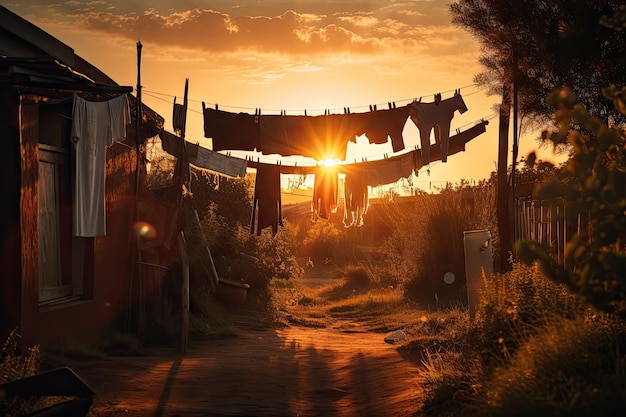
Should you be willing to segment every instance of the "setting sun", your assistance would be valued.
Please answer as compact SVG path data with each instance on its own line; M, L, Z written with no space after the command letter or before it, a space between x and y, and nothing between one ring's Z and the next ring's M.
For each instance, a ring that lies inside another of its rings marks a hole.
M328 167L332 167L339 163L340 161L337 159L326 159L322 161L321 160L321 165Z

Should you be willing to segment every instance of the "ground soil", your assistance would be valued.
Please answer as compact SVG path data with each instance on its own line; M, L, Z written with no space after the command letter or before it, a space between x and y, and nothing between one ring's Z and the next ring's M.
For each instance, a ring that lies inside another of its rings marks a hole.
M322 329L292 325L275 329L252 326L242 332L241 337L218 340L191 340L185 354L174 348L143 349L144 356L122 356L99 359L67 359L67 364L97 392L91 411L91 416L155 416L159 417L192 416L417 416L423 396L423 381L417 373L420 361L384 341L385 334L359 331L359 326L349 326L349 318L343 317L343 323Z

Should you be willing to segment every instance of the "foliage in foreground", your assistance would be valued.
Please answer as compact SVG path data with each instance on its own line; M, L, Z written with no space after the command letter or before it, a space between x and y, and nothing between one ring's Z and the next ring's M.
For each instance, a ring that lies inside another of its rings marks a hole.
M552 135L555 143L569 141L574 153L557 178L540 186L535 197L539 199L563 199L568 206L568 221L575 225L579 215L583 224L567 243L564 263L560 264L549 254L548 249L531 242L522 242L519 246L519 258L529 263L535 261L539 262L546 275L585 297L587 301L602 310L619 314L626 319L626 253L624 249L626 242L626 155L623 150L626 145L626 135L622 129L616 126L609 127L599 118L591 116L568 90L558 90L548 97L548 102L557 108L555 120L559 130L557 135ZM626 114L626 89L619 90L612 86L604 90L605 96L613 100L620 111Z
M6 340L0 352L0 384L17 380L38 374L41 360L39 347L35 346L27 349L23 354L19 354L18 347L20 337L14 330ZM0 415L9 417L12 416L20 416L46 406L50 405L49 401L45 398L4 397L0 394Z
M536 269L516 264L511 272L503 275L494 275L487 283L475 321L468 325L462 322L449 322L443 337L448 343L433 346L431 338L427 337L413 342L409 347L415 349L426 347L424 375L428 381L426 403L423 411L430 416L565 416L622 415L626 410L626 325L614 317L588 309L563 287L552 282Z

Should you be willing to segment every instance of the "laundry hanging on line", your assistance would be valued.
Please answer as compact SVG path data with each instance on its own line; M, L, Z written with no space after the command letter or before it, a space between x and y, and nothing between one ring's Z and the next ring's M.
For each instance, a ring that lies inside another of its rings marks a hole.
M105 177L106 148L115 141L120 141L126 139L126 127L130 120L130 110L126 95L121 95L107 101L95 102L85 100L74 93L73 100L71 139L74 143L76 153L75 170L75 190L73 224L73 235L81 237L105 236L106 232L105 197Z
M251 234L261 235L264 228L271 227L273 236L277 234L279 226L284 227L282 216L282 203L280 185L280 166L276 165L262 164L256 168L256 176L253 201L253 208L251 217L250 228Z
M442 100L440 94L435 95L435 100L431 103L423 103L416 101L411 104L410 118L419 129L423 164L425 165L430 162L430 132L434 130L436 144L440 145L440 160L445 163L449 154L449 138L451 121L457 109L461 115L468 110L462 97L458 89L453 96L447 99Z
M196 144L191 143L185 140L185 149L189 163L200 168L203 168L228 177L245 177L247 173L247 164L244 159L222 154ZM160 131L159 136L161 139L163 149L168 153L177 158L181 158L181 138L178 136L164 130Z
M367 174L364 168L357 164L353 164L348 167L344 167L345 174L344 187L344 212L343 223L345 227L359 227L363 225L363 217L367 212L369 205L369 195L367 181Z
M346 184L344 188L344 224L348 227L362 225L362 217L367 212L367 187L392 183L418 172L423 165L421 148L404 154L379 160L341 164L337 164L333 168L320 165L310 166L285 165L274 163L266 163L248 158L244 161L248 168L257 169L253 204L253 212L250 229L252 234L260 234L263 228L271 226L273 235L277 233L278 227L282 225L282 212L280 192L280 174L293 175L316 175L312 205L313 218L327 218L336 207L338 174L346 174ZM449 139L449 156L466 150L464 145L486 131L487 120L481 122L464 131L459 131ZM431 162L439 160L442 151L436 143L430 147L429 157Z
M419 148L404 154L379 160L336 165L329 167L323 165L307 166L280 165L275 163L269 164L249 159L247 163L248 167L257 169L257 182L259 173L266 169L271 169L277 171L281 174L296 175L315 175L313 196L311 204L312 217L315 221L320 218L327 219L337 206L337 190L338 174L345 174L344 191L344 217L343 222L346 227L359 226L363 224L363 217L366 213L368 208L368 186L376 186L396 182L400 179L409 177L413 173L417 174L422 165L422 152ZM471 128L461 131L450 137L449 150L449 156L466 150L465 145L470 141L486 131L487 121L482 121ZM259 217L271 219L268 224L274 226L276 216L275 205L270 204L255 207ZM272 183L266 184L259 182L255 185L255 196L264 187L273 194L280 193L280 178ZM441 151L439 145L433 144L430 148L430 163L439 160ZM253 223L252 229L259 232L258 225ZM270 200L276 201L276 196ZM277 227L273 227L274 234Z
M254 115L243 113L233 113L206 107L203 102L204 127L205 137L213 139L213 150L233 150L258 151L264 154L278 154L284 156L296 155L313 158L317 160L336 159L345 160L348 141L356 142L356 136L366 135L370 144L388 143L390 137L394 153L405 149L402 133L411 111L411 105L362 113L328 114L316 116L282 115L261 115L259 111Z
M352 166L361 166L366 170L375 170L375 172L367 174L369 186L376 186L395 182L404 177L402 174L407 172L406 168L407 164L407 155L412 155L411 159L416 162L412 169L415 174L423 167L422 149L416 149L406 153L382 159L349 163L342 163L336 164L338 174L346 174ZM465 145L472 140L481 134L486 132L486 126L489 122L485 120L479 122L475 126L463 131L459 131L450 137L448 156L465 151ZM290 165L260 162L260 159L247 158L246 161L248 168L257 168L262 165L279 165L281 174L290 175L312 175L316 173L317 169L320 165ZM441 150L438 144L431 144L429 154L429 162L435 162L440 160ZM382 175L378 172L381 165L387 165L396 163L400 166L390 170L388 167L383 170L387 173ZM377 182L381 178L391 181L387 182ZM396 171L393 175L388 174L391 171Z
M338 174L336 166L329 166L321 165L316 168L314 181L312 205L311 210L313 215L312 219L315 221L319 218L324 219L328 219L331 213L335 212L337 207L338 187Z

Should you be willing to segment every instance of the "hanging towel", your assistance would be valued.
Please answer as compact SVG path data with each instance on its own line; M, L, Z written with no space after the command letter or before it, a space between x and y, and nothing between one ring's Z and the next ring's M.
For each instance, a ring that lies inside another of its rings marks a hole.
M254 194L253 203L253 207L250 230L252 234L260 235L263 229L271 226L273 235L276 235L279 226L283 227L280 184L280 165L259 164L257 168Z
M212 148L214 151L227 150L243 150L252 151L259 148L260 129L259 128L259 116L242 113L234 113L217 110L210 108L203 108L205 138L212 138L213 142Z
M415 171L415 164L414 151L390 158L362 163L366 173L366 177L367 185L374 187L375 186L393 183L402 178L407 178Z
M236 158L207 149L199 146L196 158L190 158L190 163L201 168L204 168L228 177L245 177L247 165L245 160L240 158Z
M313 220L317 220L319 218L328 219L331 212L335 211L337 204L338 182L338 177L337 168L334 166L329 166L319 165L316 170L314 182L312 208Z
M260 120L260 146L259 150L265 154L277 154L285 156L297 155L313 158L318 161L330 159L345 159L348 140L354 140L355 134L349 130L349 124L348 115L295 116L285 115L261 115Z
M73 116L71 137L75 144L76 157L75 170L75 189L73 227L73 236L90 237L106 235L105 195L105 178L106 148L115 141L124 140L126 135L125 129L130 120L130 114L126 94L107 101L97 102L88 101L74 94L73 99Z
M346 170L344 186L344 214L343 223L345 227L350 227L354 226L359 227L363 225L363 217L366 213L369 205L367 179L365 170L357 164L351 166Z
M353 113L349 115L352 129L356 131L356 137L365 134L370 144L385 144L391 138L393 152L398 152L404 149L403 130L408 119L411 109L410 105L406 105L401 107L389 109L379 110L363 113Z
M182 132L185 128L186 120L186 110L184 105L174 103L173 108L173 117L172 122L174 131L178 133Z

